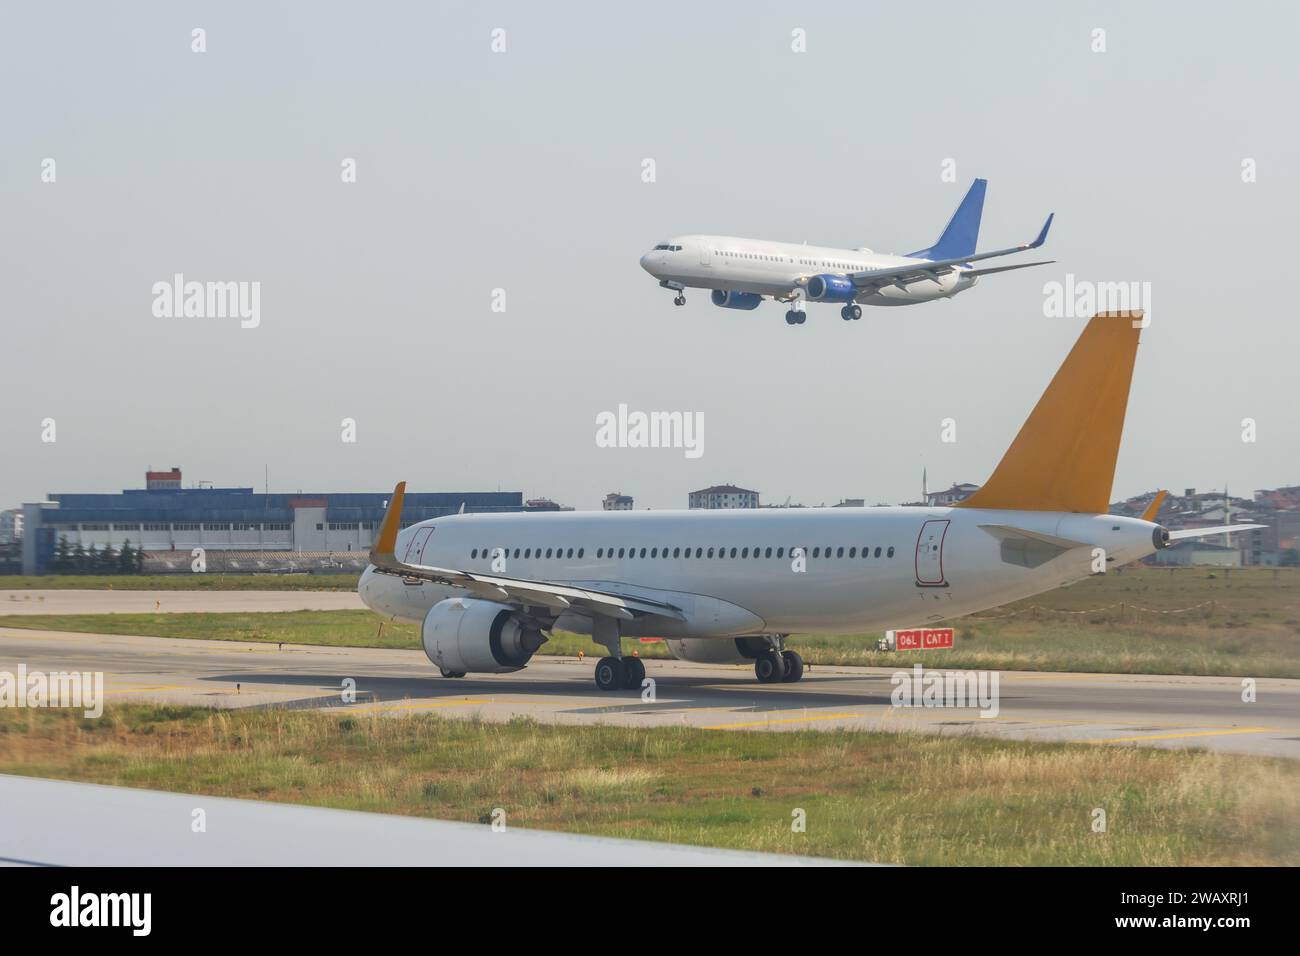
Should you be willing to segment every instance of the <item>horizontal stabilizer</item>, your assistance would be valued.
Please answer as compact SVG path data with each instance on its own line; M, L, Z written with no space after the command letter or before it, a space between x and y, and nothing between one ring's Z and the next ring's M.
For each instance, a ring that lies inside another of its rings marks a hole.
M1092 546L1088 543L1007 525L981 524L979 528L1001 541L1001 555L1003 562L1030 568L1037 567L1066 552L1078 548Z
M1200 528L1193 528L1170 531L1168 536L1170 541L1193 539L1222 534L1226 534L1260 529L1267 526L1258 524L1240 524L1242 525L1219 526Z

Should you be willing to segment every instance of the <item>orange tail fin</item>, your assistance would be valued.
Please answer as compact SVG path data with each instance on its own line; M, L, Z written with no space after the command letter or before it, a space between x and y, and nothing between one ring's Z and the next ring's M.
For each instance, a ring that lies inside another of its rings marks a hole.
M1098 313L1091 319L986 484L957 507L997 509L1101 513L1107 512L1140 331L1141 312Z

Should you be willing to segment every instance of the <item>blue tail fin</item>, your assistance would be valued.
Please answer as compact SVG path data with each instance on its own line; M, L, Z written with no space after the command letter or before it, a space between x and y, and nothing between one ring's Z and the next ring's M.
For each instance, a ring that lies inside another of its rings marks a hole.
M909 257L934 260L958 258L975 254L987 183L986 179L976 179L955 212L938 240L931 247L909 253Z

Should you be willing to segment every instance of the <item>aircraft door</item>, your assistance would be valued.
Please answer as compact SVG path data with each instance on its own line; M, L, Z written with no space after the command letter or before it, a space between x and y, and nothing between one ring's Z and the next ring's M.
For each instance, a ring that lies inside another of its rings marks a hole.
M918 536L915 557L915 567L916 583L917 587L947 587L943 566L943 544L950 521L946 519L926 520Z
M711 249L708 241L700 241L700 264L704 267L711 267Z
M403 563L414 564L421 564L423 556L434 529L434 527L419 529L409 542L403 559Z

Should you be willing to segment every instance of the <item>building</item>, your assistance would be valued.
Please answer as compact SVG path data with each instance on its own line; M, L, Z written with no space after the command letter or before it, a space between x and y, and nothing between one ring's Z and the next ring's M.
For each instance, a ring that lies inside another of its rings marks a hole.
M926 506L933 507L952 506L968 498L982 486L969 483L953 484L949 489L932 493L926 493L924 497Z
M759 492L727 484L715 486L688 493L688 508L693 509L759 508Z
M608 511L628 511L633 510L633 497L617 493L609 493L604 498L602 504L603 510Z
M17 508L0 511L0 544L12 544L18 542L23 537L23 512Z
M548 498L542 497L538 498L530 499L524 503L522 510L528 512L553 512L574 511L574 507L559 504Z
M843 499L835 505L831 506L837 508L846 508L844 507L860 508L865 507L865 498L849 498Z
M1183 540L1175 543L1167 548L1157 552L1148 559L1153 564L1164 566L1186 566L1242 567L1242 553L1237 547L1196 540Z
M182 487L182 473L180 467L173 467L170 471L166 472L153 471L152 468L146 472L146 490L178 489Z
M121 549L125 542L147 552L204 550L262 552L367 552L392 493L258 494L251 488L186 488L167 485L158 488L128 489L116 494L52 493L47 501L24 504L23 574L43 573L60 539L66 539L70 547ZM405 495L402 526L464 510L468 512L504 512L524 510L521 492L410 492ZM162 474L162 481L180 480L178 469Z

